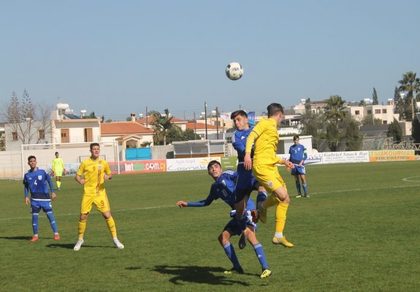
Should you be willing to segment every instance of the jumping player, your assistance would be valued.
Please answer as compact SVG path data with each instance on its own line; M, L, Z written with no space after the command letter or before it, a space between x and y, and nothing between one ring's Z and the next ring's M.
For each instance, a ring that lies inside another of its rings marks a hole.
M283 107L277 103L272 103L267 107L268 117L261 120L256 125L247 138L244 162L245 169L252 169L255 176L260 183L267 191L271 193L269 197L264 201L258 204L259 217L262 222L266 222L266 209L272 206L276 206L276 216L275 233L272 242L275 244L280 244L286 247L293 247L294 245L286 239L283 233L286 221L286 216L290 200L285 183L282 178L277 168L277 164L283 164L292 169L294 166L290 161L279 159L276 155L279 137L277 129L281 122L284 114ZM251 151L254 146L254 156L251 161Z
M250 125L247 113L242 110L238 110L231 113L231 118L233 121L236 129L232 137L232 145L237 152L238 162L237 169L238 177L235 189L235 201L236 219L241 221L241 216L244 216L244 211L246 204L256 182L256 180L251 170L244 169L244 160L246 144L246 140L252 129ZM267 194L264 188L261 185L258 189L257 201L266 200ZM246 241L242 235L238 247L243 248Z
M221 199L233 209L235 202L234 191L237 174L231 171L227 171L223 172L220 163L214 160L208 164L208 174L212 177L215 182L211 185L210 192L207 198L203 200L195 202L178 201L176 205L180 207L204 207L210 205L214 200ZM240 225L236 219L231 219L224 228L218 239L227 256L234 266L231 270L225 271L225 274L229 274L233 272L242 273L244 272L238 260L233 246L230 241L230 238L235 235L240 235L242 232ZM246 228L244 232L250 244L252 244L258 259L262 268L261 278L266 278L270 276L272 272L269 269L262 245L259 242L256 237L255 232L256 225L252 220L251 210L255 209L255 203L250 199L247 204L247 215L244 219L246 222Z

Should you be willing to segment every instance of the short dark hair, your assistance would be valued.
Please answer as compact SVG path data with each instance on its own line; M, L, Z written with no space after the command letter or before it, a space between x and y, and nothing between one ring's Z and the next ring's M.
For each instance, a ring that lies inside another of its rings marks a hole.
M100 147L100 144L96 142L92 143L90 145L90 150L94 149L92 148L96 146Z
M298 138L299 140L299 135L294 135L293 137L293 141L297 140Z
M217 160L213 160L209 162L207 166L207 170L211 170L210 169L213 165L217 164L221 167L220 161L219 163Z
M267 107L268 117L270 117L280 112L283 114L284 114L283 106L281 104L277 103L272 103L268 106Z
M230 117L232 120L236 118L239 114L241 116L248 117L247 113L243 110L239 110L232 112Z
M30 155L29 157L28 155L28 163L31 159L35 159L36 161L36 157L34 155Z
M59 154L59 152L55 152L55 155Z

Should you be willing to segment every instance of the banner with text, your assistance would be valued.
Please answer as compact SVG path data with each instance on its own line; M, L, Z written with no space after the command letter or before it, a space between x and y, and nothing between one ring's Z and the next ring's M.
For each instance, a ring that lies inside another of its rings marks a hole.
M180 171L201 170L207 170L207 166L210 161L213 160L221 161L220 157L203 157L199 158L190 158L170 159L166 160L167 162L167 166L166 164L167 170L168 172L173 171Z
M135 161L128 161L120 162L119 165L120 169L120 173L124 174L131 173L147 173L166 172L166 160L137 160ZM118 163L114 162L109 162L112 173L118 173Z
M369 157L371 162L390 161L401 161L412 160L416 160L415 154L415 150L383 150L379 151L370 151Z

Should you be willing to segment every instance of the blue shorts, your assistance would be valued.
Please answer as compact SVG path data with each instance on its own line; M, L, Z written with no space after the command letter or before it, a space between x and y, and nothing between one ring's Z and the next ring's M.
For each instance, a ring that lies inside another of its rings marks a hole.
M241 225L239 221L234 218L228 222L224 228L224 230L229 232L233 235L241 235L241 234L243 230L241 227ZM254 230L255 230L257 226L252 220L252 216L250 211L248 209L247 211L246 222L246 226Z
M42 210L41 209L46 213L50 211L52 211L52 205L50 200L48 201L39 201L31 200L31 205L32 213L38 213Z
M252 172L252 170L247 170L245 169L243 164L239 164L237 168L238 177L237 180L234 193L235 197L235 202L239 202L240 201L245 197L250 195L252 191L258 189L258 183Z
M304 165L300 166L295 164L294 168L291 169L291 174L294 175L304 175L306 174L305 167Z

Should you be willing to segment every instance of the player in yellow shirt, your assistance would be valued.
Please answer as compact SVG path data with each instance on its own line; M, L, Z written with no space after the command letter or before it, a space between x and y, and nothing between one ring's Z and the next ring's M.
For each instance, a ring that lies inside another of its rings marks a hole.
M244 165L246 169L252 169L255 176L260 183L267 191L271 193L266 200L259 203L258 208L260 212L260 221L266 222L266 209L272 206L276 206L276 216L275 233L272 242L275 244L281 244L287 247L295 246L285 238L283 232L285 225L287 212L290 200L287 190L286 185L277 169L277 164L283 164L289 168L293 168L293 164L289 161L280 159L276 156L277 148L279 137L277 130L284 116L283 107L277 103L272 103L267 107L268 117L259 121L247 138L244 161ZM251 161L251 152L253 147L254 155Z
M63 159L60 157L58 152L55 152L55 157L52 162L52 168L53 176L55 177L57 189L60 190L61 186L61 178L65 173L65 169Z
M82 162L75 176L75 180L84 187L84 191L82 200L78 230L78 240L74 248L75 251L79 251L84 241L84 235L87 223L87 219L92 207L93 203L100 212L101 212L106 221L109 230L112 236L115 246L120 249L124 249L124 245L118 240L115 222L111 214L110 207L105 188L105 181L113 179L108 162L105 160L100 158L100 145L97 143L91 143L90 148L91 156Z

